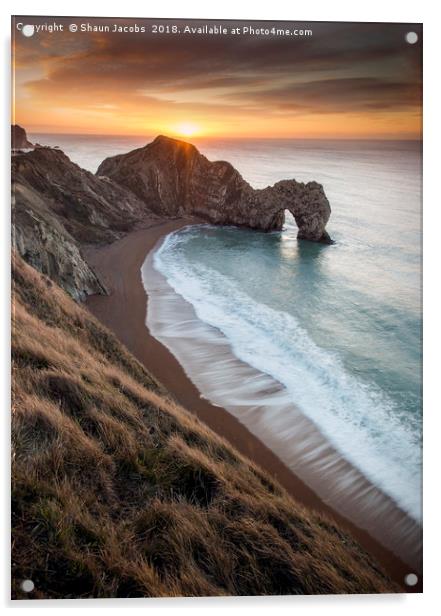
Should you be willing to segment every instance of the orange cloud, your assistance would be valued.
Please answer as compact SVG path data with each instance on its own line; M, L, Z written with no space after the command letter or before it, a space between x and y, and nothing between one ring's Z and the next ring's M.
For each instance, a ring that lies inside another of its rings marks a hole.
M159 132L173 132L173 126L195 124L201 134L212 135L263 137L332 137L419 138L421 133L421 45L406 45L404 37L409 28L408 24L324 24L313 24L313 37L309 39L252 38L142 35L62 32L26 38L18 34L15 38L15 121L34 131L153 135ZM71 23L71 19L57 17L57 22ZM87 20L108 24L116 20ZM37 18L21 18L34 24ZM411 27L420 33L420 26Z

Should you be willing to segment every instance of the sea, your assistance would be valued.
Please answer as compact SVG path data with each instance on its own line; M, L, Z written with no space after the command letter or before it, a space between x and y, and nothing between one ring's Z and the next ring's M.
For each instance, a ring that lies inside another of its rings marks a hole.
M290 140L233 140L191 139L198 149L211 160L228 160L254 188L263 188L285 178L305 182L315 180L323 185L332 210L327 229L335 243L329 246L296 240L297 226L291 214L286 211L283 231L267 233L206 225L189 226L169 234L145 262L142 273L150 304L148 327L176 356L203 396L230 411L295 471L308 481L327 502L338 508L344 492L373 516L374 522L361 524L375 535L373 530L384 510L379 505L378 494L404 514L407 521L403 534L410 535L421 522L422 412L421 230L421 143L416 141ZM30 135L41 144L57 145L76 163L94 173L104 157L126 152L152 141L148 138L65 135ZM337 485L326 478L341 473Z

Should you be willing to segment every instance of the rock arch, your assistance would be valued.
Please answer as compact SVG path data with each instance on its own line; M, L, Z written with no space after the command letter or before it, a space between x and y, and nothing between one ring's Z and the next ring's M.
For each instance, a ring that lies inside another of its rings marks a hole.
M330 216L331 210L322 186L316 182L303 183L285 179L266 189L255 189L243 179L239 172L229 163L224 161L211 162L191 144L159 135L153 142L144 147L124 155L114 156L103 161L96 174L106 176L129 189L146 204L147 208L162 216L195 215L214 224L233 225L268 231L282 229L285 209L293 214L299 229L298 238L319 242L332 243L325 228Z
M333 243L325 228L332 212L322 186L316 182L300 183L293 180L283 180L264 190L262 195L267 208L270 203L272 208L273 229L281 230L284 221L285 211L289 211L293 216L298 227L297 239L304 239L318 242Z

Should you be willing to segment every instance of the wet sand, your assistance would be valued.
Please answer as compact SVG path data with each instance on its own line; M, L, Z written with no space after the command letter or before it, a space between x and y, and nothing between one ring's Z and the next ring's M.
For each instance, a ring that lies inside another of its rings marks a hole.
M411 588L405 586L403 582L405 576L411 572L409 566L374 539L364 530L356 526L327 505L268 448L232 415L225 410L203 399L174 356L157 340L151 336L145 324L148 302L141 278L141 267L147 255L162 237L172 231L195 221L183 218L164 222L155 222L148 228L132 232L122 239L110 245L98 248L89 248L84 251L87 259L101 277L110 292L110 296L91 296L86 303L87 307L101 322L114 332L127 347L172 394L180 404L196 415L218 434L225 438L243 454L248 457L276 478L295 499L306 506L322 512L333 518L341 526L347 528L366 550L377 558L392 579L401 585L406 592L422 592L422 582Z

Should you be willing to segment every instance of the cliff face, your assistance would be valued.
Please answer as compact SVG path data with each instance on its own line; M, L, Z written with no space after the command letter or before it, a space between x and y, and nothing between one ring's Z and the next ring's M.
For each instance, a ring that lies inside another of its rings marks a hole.
M22 185L30 187L42 198L53 215L77 241L87 243L109 242L119 238L132 228L146 214L146 206L134 194L108 179L101 179L73 163L61 150L45 147L39 147L31 152L15 155L12 160L12 176L15 185Z
M81 243L113 242L131 229L146 213L145 205L132 193L109 180L103 180L73 164L61 150L39 147L30 152L17 154L12 159L12 196L13 242L21 256L38 270L49 276L76 299L84 299L87 295L106 292L104 287L81 254Z
M12 158L12 174L14 245L26 261L51 278L78 300L90 294L105 292L104 286L82 256L81 245L112 242L138 226L147 224L158 217L197 216L213 224L235 225L267 231L282 229L285 209L293 213L299 229L298 238L330 243L325 227L330 215L330 207L321 185L311 182L306 184L290 180L284 180L262 190L254 190L227 161L211 162L191 144L160 136L150 144L127 154L108 158L101 164L96 175L80 168L59 149L37 146L29 153L18 152ZM16 126L12 130L17 142L23 144L26 137L24 130Z
M329 243L330 239L325 229L330 216L330 206L321 185L315 182L301 183L294 180L284 180L262 190L253 189L232 165L223 161L211 162L189 143L160 136L150 144L127 154L106 158L96 172L99 177L106 176L130 190L151 209L161 216L197 215L214 224L235 225L268 231L282 229L285 209L293 214L299 228L298 238Z
M29 149L34 147L32 143L27 139L26 131L22 127L18 125L11 125L11 147L14 149Z
M84 300L87 295L106 292L104 287L82 256L79 245L52 213L38 193L30 187L16 182L14 186L12 206L13 210L13 244L21 256L31 265L39 271L45 274L67 291L75 300Z

